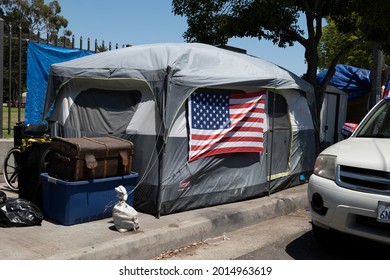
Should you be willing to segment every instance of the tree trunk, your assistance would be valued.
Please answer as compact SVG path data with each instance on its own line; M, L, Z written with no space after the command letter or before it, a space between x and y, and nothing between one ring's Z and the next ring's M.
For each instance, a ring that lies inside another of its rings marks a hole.
M317 47L309 43L305 49L305 58L308 65L306 75L306 79L313 87L314 92L315 96L315 104L314 113L312 109L313 116L315 119L315 134L316 138L317 154L321 151L320 144L320 130L321 120L320 115L324 96L324 92L320 90L318 86L317 79L317 70L319 58L318 59Z

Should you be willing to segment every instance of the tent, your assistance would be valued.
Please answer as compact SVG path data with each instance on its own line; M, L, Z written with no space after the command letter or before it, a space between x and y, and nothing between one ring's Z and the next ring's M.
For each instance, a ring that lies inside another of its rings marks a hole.
M43 114L50 123L53 136L71 137L96 136L111 134L131 140L135 147L132 169L140 174L135 192L134 207L139 211L157 216L268 195L305 181L313 169L316 153L314 115L311 111L314 107L313 91L310 85L292 73L262 59L203 44L193 43L169 43L136 46L97 54L51 66Z

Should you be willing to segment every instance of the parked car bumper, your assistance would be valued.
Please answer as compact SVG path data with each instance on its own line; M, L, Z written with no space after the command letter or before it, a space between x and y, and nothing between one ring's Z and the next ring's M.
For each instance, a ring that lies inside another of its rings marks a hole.
M390 224L386 223L377 222L377 213L378 201L383 201L390 202L390 197L383 195L374 194L347 189L339 186L332 180L326 179L313 174L309 179L308 190L308 197L311 207L311 215L313 224L322 228L331 229L385 243L390 244Z

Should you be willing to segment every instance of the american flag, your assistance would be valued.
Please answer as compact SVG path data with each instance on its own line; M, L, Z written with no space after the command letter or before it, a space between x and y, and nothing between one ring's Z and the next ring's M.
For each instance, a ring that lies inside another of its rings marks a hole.
M189 161L193 160L219 154L241 152L263 152L263 134L266 129L265 114L265 104L266 90L261 91L252 93L227 93L205 92L196 92L191 95L189 104L190 138Z
M383 93L383 98L385 98L389 96L390 84L390 75L389 75L387 80L385 86Z

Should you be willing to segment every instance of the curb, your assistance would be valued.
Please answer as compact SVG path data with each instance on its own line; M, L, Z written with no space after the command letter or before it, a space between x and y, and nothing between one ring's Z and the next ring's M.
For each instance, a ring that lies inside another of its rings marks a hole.
M142 226L143 220L151 217L150 216L139 213L140 225L140 230L136 232L127 232L128 238L122 238L108 241L92 246L77 249L71 252L67 252L50 256L46 259L82 259L87 260L112 259L145 260L154 258L164 252L186 246L193 243L203 241L208 238L217 236L221 236L225 232L229 232L280 216L286 215L300 209L308 207L307 192L307 183L261 198L194 210L183 213L173 214L161 217L148 225Z

